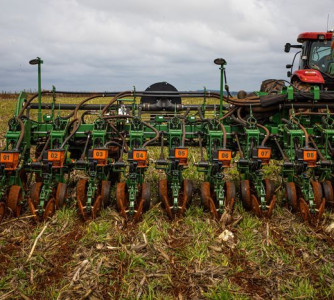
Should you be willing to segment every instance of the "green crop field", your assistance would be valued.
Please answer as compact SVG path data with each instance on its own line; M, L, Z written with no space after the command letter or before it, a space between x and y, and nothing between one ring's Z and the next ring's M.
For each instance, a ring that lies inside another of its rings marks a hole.
M208 299L334 299L334 229L330 232L330 226L334 221L334 214L327 209L319 226L310 226L304 223L301 218L280 205L283 195L280 185L280 171L279 162L272 162L265 171L275 180L278 201L271 220L260 219L244 209L238 200L230 223L217 222L201 207L200 186L203 178L194 165L199 159L199 149L190 148L190 162L184 176L194 181L194 195L192 204L184 217L172 221L168 219L158 200L157 181L165 175L154 168L154 160L158 158L161 149L149 148L150 165L146 179L152 186L152 207L138 224L126 224L115 208L115 188L112 192L112 206L105 208L95 220L82 222L76 210L75 184L79 175L74 175L71 181L70 205L59 211L47 222L36 224L27 209L19 219L4 219L0 227L0 299ZM13 114L16 101L3 95L0 101L0 145L2 148L8 120ZM81 97L59 99L63 102L78 103ZM227 174L237 181L238 174L234 166Z

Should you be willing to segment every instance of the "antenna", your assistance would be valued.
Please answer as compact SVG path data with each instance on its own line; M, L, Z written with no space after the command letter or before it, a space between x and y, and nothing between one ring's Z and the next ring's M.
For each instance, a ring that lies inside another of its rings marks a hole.
M329 29L328 30L329 24L329 15L328 13L327 20L327 33Z

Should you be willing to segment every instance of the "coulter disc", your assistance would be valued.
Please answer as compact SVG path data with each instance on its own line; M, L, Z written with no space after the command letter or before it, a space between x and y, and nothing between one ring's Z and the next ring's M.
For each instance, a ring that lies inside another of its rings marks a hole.
M21 187L17 185L12 185L14 186L11 186L9 191L6 203L6 205L16 217L20 216L21 209L22 193L22 189Z
M55 199L56 209L60 209L64 205L67 195L67 184L59 182L57 186L56 196Z
M240 183L241 201L242 199L243 204L246 209L251 209L252 207L252 202L250 188L250 184L249 180L242 180Z
M43 215L43 219L46 220L49 218L50 218L54 215L56 208L56 203L54 198L50 198L45 207L45 209Z

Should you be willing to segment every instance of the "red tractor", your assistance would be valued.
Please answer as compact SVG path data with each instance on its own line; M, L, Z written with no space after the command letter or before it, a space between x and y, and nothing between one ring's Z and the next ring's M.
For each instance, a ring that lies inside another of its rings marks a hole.
M291 78L291 83L300 90L308 90L315 85L319 86L321 90L334 90L334 32L306 32L300 34L297 39L297 42L302 43L297 45L286 44L284 51L288 53L292 47L293 48L302 49L296 53L291 64L286 65L286 68L291 69L287 72L287 76ZM299 53L299 61L298 70L293 71L294 62Z

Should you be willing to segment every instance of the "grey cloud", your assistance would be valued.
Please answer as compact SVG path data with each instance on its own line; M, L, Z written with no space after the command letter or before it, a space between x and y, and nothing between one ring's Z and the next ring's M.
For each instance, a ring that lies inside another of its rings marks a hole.
M144 89L155 81L167 80L181 90L199 89L205 86L212 89L219 88L219 70L212 62L215 57L224 57L228 61L227 70L230 87L234 90L240 89L255 90L259 88L261 81L267 78L286 78L285 64L291 62L292 54L283 54L283 46L285 42L295 42L298 34L304 31L321 31L326 29L327 16L331 2L327 0L321 2L257 0L224 0L162 1L144 0L140 1L76 0L40 1L0 0L0 55L2 59L0 70L0 90L34 89L36 85L36 69L28 64L29 59L39 56L44 60L43 71L43 88L48 89L53 85L62 90L119 90L128 89L135 85L139 89Z

